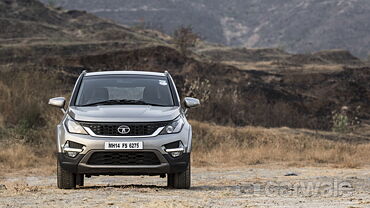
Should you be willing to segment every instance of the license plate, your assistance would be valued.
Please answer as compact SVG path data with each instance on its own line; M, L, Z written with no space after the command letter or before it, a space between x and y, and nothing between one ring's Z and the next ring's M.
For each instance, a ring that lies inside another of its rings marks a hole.
M105 142L105 149L143 149L143 142Z

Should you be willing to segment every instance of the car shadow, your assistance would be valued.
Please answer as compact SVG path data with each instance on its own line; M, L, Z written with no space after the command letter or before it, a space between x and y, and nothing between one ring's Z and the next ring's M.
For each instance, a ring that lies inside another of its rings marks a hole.
M228 189L226 190L231 190L240 188L240 186L234 185L236 186L228 185L205 185L203 186L194 186L191 188L192 190L207 191L207 190L210 191L220 191L224 190Z
M170 187L165 186L149 185L134 184L124 185L111 185L107 184L109 185L99 185L87 186L77 187L77 189L87 189L85 190L94 189L104 189L108 188L123 189L169 189L175 189ZM212 186L207 185L203 186L193 186L189 189L187 190L202 191L208 191L206 190L215 191L229 189L236 189L240 188L237 186L233 186L227 185L228 186L223 185L217 186Z
M130 184L128 185L99 185L87 186L77 187L77 189L104 189L109 188L126 189L133 189L131 188L140 189L144 189L148 188L153 189L170 189L169 187L165 186L147 185Z

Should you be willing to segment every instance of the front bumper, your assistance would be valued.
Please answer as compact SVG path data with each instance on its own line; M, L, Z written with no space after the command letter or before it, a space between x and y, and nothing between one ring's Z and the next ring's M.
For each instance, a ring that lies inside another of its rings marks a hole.
M86 154L80 154L75 158L71 158L62 153L57 153L58 161L63 169L67 170L73 173L79 174L96 175L157 175L171 173L176 173L185 171L188 164L190 160L190 153L185 153L178 157L174 158L167 154L160 154L160 152L155 150L141 150L144 151L151 152L155 153L161 163L157 165L91 165L87 163L92 154L100 151L90 151Z
M108 136L106 137L98 137L87 135L72 134L67 131L62 123L57 126L57 138L58 160L62 168L77 174L100 175L156 175L161 174L181 172L185 171L190 159L192 135L191 126L186 122L181 132L175 134L159 135L151 137L114 138ZM108 152L106 151L129 152L150 152L155 154L160 161L154 165L93 165L88 162L92 155L97 152ZM143 150L105 150L105 142L143 142ZM84 146L83 150L74 158L66 156L62 148L67 141L75 142ZM182 144L185 152L180 156L175 158L169 155L165 150L164 146L179 140Z

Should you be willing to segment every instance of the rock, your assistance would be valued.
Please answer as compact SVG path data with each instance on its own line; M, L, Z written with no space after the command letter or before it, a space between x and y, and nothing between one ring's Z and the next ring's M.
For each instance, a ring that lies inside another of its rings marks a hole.
M7 190L6 186L4 184L0 184L0 190Z
M283 176L298 176L298 174L291 172L288 173Z

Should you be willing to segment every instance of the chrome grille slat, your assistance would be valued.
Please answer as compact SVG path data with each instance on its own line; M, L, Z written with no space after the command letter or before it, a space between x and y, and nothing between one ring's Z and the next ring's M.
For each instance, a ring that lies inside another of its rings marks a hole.
M81 122L82 126L90 128L96 135L105 136L145 136L152 135L158 128L166 126L169 122L164 122L142 123L93 123ZM118 132L118 128L123 125L127 125L130 129L130 132L126 134L121 134Z

